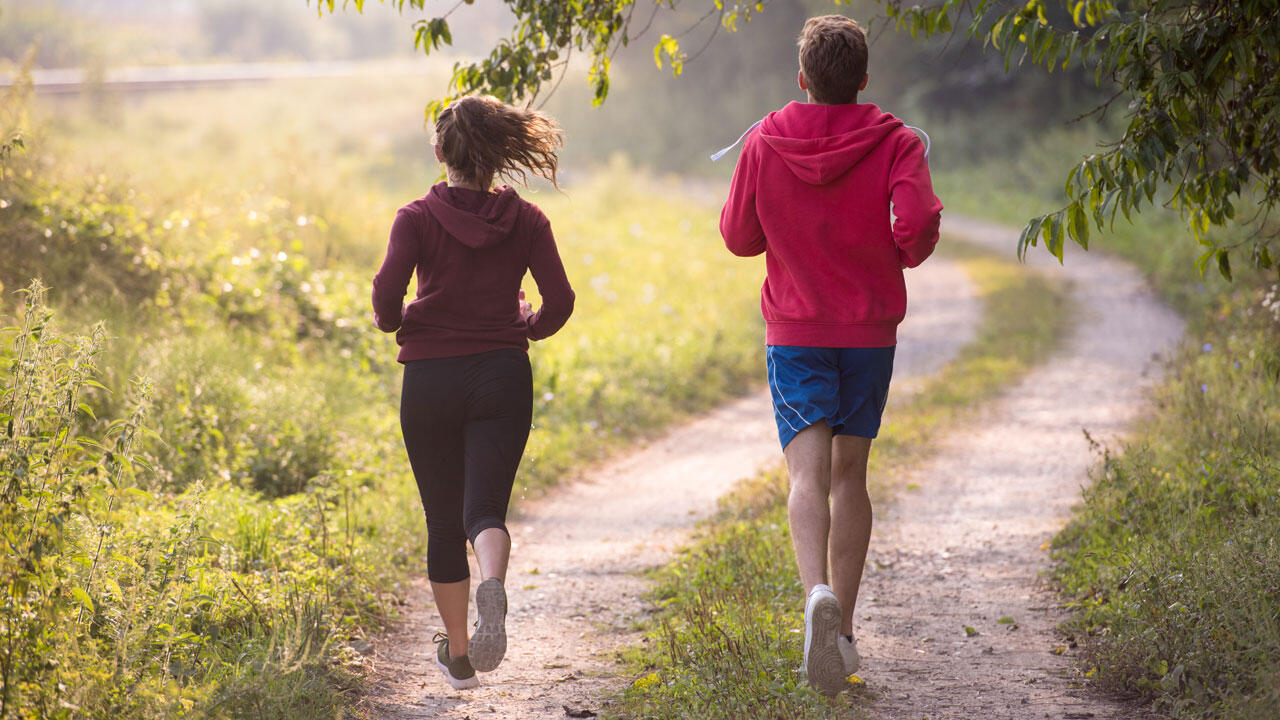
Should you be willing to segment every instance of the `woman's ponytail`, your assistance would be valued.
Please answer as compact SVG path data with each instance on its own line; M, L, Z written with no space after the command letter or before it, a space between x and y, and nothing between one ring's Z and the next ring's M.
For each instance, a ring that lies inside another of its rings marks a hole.
M563 143L563 131L555 120L540 112L516 108L489 96L470 96L455 102L441 112L436 123L437 144L447 166L457 177L486 186L496 176L503 176L513 181L527 182L528 171L547 179L557 186L558 149Z

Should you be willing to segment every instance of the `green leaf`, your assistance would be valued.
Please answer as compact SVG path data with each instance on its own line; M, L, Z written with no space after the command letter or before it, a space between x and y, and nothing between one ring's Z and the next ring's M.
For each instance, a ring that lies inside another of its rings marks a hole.
M1036 246L1038 237L1042 229L1044 216L1029 219L1019 236L1017 247L1017 254L1020 261L1025 261L1025 256L1027 248Z
M1221 274L1226 280L1231 281L1232 277L1229 254L1226 249L1218 249L1216 253L1218 268Z
M92 613L94 610L94 605L88 593L84 589L77 586L71 586L71 595L86 609Z
M1083 206L1078 202L1073 202L1068 209L1069 216L1068 229L1069 233L1076 243L1086 250L1088 249L1089 235L1089 224Z
M1045 222L1046 226L1046 231L1045 235L1046 243L1046 248L1062 264L1064 257L1063 212L1059 211L1047 217Z

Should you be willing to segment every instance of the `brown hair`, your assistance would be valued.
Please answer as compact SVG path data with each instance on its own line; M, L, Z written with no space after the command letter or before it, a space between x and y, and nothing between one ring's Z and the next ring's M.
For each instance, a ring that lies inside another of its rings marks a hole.
M868 55L865 33L855 20L839 15L826 15L810 18L805 24L798 41L800 67L811 95L816 102L824 104L842 104L851 102L855 99L867 71Z
M490 96L470 96L461 99L441 111L436 122L436 142L446 165L460 178L486 187L496 175L526 183L528 171L547 179L557 186L558 149L563 143L563 131L555 120L540 112L512 107Z

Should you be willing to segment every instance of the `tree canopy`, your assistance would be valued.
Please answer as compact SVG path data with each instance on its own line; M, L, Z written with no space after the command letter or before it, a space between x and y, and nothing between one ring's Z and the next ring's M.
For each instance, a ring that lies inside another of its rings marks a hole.
M1109 81L1118 89L1115 97L1096 111L1123 101L1127 126L1120 137L1071 168L1065 181L1066 206L1029 221L1019 239L1020 252L1040 241L1060 260L1066 237L1087 248L1091 224L1101 229L1105 223L1159 201L1178 209L1206 248L1197 263L1201 270L1212 261L1229 279L1233 254L1260 268L1274 268L1277 230L1268 219L1280 199L1280 160L1276 143L1280 133L1280 3L1276 0L1088 0L1001 2L994 0L951 0L907 7L899 0L882 0L889 16L915 37L965 31L1005 57L1005 65L1032 63L1050 73L1075 66L1089 69L1098 83ZM1228 224L1242 211L1252 215L1241 219L1255 231L1227 242L1210 229Z
M1092 230L1159 202L1177 209L1206 248L1196 264L1202 272L1210 262L1230 278L1233 258L1257 268L1277 268L1279 231L1269 215L1280 201L1280 160L1275 139L1280 136L1280 0L944 0L923 4L878 0L897 27L921 38L962 32L1002 56L1006 69L1029 64L1050 73L1087 70L1099 86L1114 86L1116 95L1094 109L1098 114L1120 105L1126 125L1121 135L1069 169L1065 181L1066 205L1029 221L1019 239L1019 254L1040 243L1061 260L1068 238L1087 249ZM426 108L430 117L459 96L483 91L508 101L529 100L555 88L575 52L589 58L589 78L597 105L608 96L612 55L646 32L661 9L707 7L701 21L730 32L769 3L717 0L504 0L514 19L513 32L480 61L455 63L449 94ZM428 53L452 42L449 20L453 12L475 0L459 0L445 14L413 23L415 46ZM653 60L679 74L688 57L679 36L663 34L654 41ZM427 0L378 0L384 3L425 11ZM1246 234L1213 232L1234 222L1253 229ZM336 0L316 0L319 10L334 12ZM342 4L361 11L366 0L345 0Z
M720 0L554 0L503 0L515 19L511 35L497 44L481 61L455 63L449 95L432 102L426 110L431 118L456 98L475 93L491 94L505 101L532 100L562 79L575 52L589 58L589 77L596 105L604 102L609 92L609 76L613 54L647 32L660 11L682 5L705 4L708 10L692 29L714 20L712 36L721 28L732 33L740 21L749 21L753 14L764 10L768 0L749 2L727 2ZM475 0L459 0L442 15L413 22L414 47L428 54L453 43L449 18L464 5L473 5ZM678 75L688 57L678 38L664 33L657 40L652 53L660 68L665 63ZM315 0L320 13L351 7L361 13L368 0ZM428 0L377 0L403 11L405 7L424 12Z

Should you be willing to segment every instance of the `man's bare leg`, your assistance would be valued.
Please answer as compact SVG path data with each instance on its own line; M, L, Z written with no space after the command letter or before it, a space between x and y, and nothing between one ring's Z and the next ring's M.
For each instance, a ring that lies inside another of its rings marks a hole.
M867 488L866 475L871 439L837 434L832 439L831 481L830 496L831 500L829 542L832 588L840 602L842 611L841 634L851 635L853 631L853 618L868 549L872 524L872 508Z
M827 561L828 539L831 523L829 496L831 489L831 466L832 441L831 428L822 420L799 432L784 449L790 480L788 511L791 535L799 572L806 594L817 584L827 584Z

